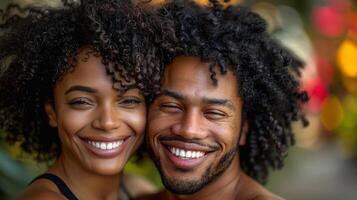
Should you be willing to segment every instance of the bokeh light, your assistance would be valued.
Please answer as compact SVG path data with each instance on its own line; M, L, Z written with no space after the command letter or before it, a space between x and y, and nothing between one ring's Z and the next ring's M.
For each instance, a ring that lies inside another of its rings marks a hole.
M337 53L337 60L339 68L344 75L348 77L350 77L357 78L357 44L351 40L349 39L345 39L340 46Z
M329 131L336 129L341 123L343 119L344 114L343 111L342 106L340 101L336 96L332 95L325 99L325 100L322 107L321 116L321 121L325 129Z
M345 22L343 19L343 13L335 8L331 6L325 6L323 7L319 7L314 10L313 17L314 22L320 32L327 36L334 37L336 37L340 35L344 30L345 26Z

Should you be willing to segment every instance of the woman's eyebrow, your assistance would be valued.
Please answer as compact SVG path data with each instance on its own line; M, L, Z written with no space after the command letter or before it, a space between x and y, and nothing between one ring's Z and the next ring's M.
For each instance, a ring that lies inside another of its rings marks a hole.
M87 86L75 85L71 87L64 93L67 94L73 91L80 91L90 93L95 93L99 92L95 89Z

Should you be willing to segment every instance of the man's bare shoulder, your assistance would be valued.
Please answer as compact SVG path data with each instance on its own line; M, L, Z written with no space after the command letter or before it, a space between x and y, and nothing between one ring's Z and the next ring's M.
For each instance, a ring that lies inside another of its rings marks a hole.
M285 199L279 196L272 194L274 195L262 195L258 196L251 200L285 200Z
M259 183L250 177L246 175L243 175L243 182L240 186L239 191L244 191L237 194L237 200L283 200L285 199L273 193L267 189Z
M253 200L283 200L285 199L281 197L276 194L275 194L263 187L264 186L258 185L261 187L258 187L255 191L254 197L250 199Z

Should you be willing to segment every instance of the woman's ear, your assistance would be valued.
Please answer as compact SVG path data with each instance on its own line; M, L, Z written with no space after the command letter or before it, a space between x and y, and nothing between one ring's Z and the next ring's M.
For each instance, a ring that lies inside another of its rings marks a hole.
M55 111L53 102L49 101L46 101L44 106L46 114L47 114L48 120L50 126L56 128L58 124L57 123L57 118L56 113Z
M241 131L240 134L241 134L239 140L239 144L240 146L244 146L246 143L247 138L249 129L249 125L248 120L244 120L242 123Z

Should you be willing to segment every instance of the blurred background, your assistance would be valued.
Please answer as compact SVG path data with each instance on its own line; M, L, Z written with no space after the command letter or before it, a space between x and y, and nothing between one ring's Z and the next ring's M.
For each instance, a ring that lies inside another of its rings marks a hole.
M284 168L271 174L267 186L272 191L290 200L298 199L315 200L329 200L340 199L349 200L356 199L357 193L357 0L238 0L234 0L230 3L239 3L247 6L267 20L269 32L276 38L292 50L306 62L306 67L302 75L303 88L308 91L311 97L310 103L305 107L310 126L304 129L298 124L294 125L297 143L290 151ZM34 162L29 155L23 154L17 145L10 146L0 140L0 199L11 199L22 190L32 178L46 170L46 165ZM161 188L160 180L150 160L145 160L142 164L138 165L131 161L126 167L126 172L145 176ZM16 2L23 4L35 3L56 6L60 5L57 0L17 0ZM4 8L11 0L0 0L0 7ZM198 0L199 3L205 4L208 0ZM153 2L163 2L157 0Z

